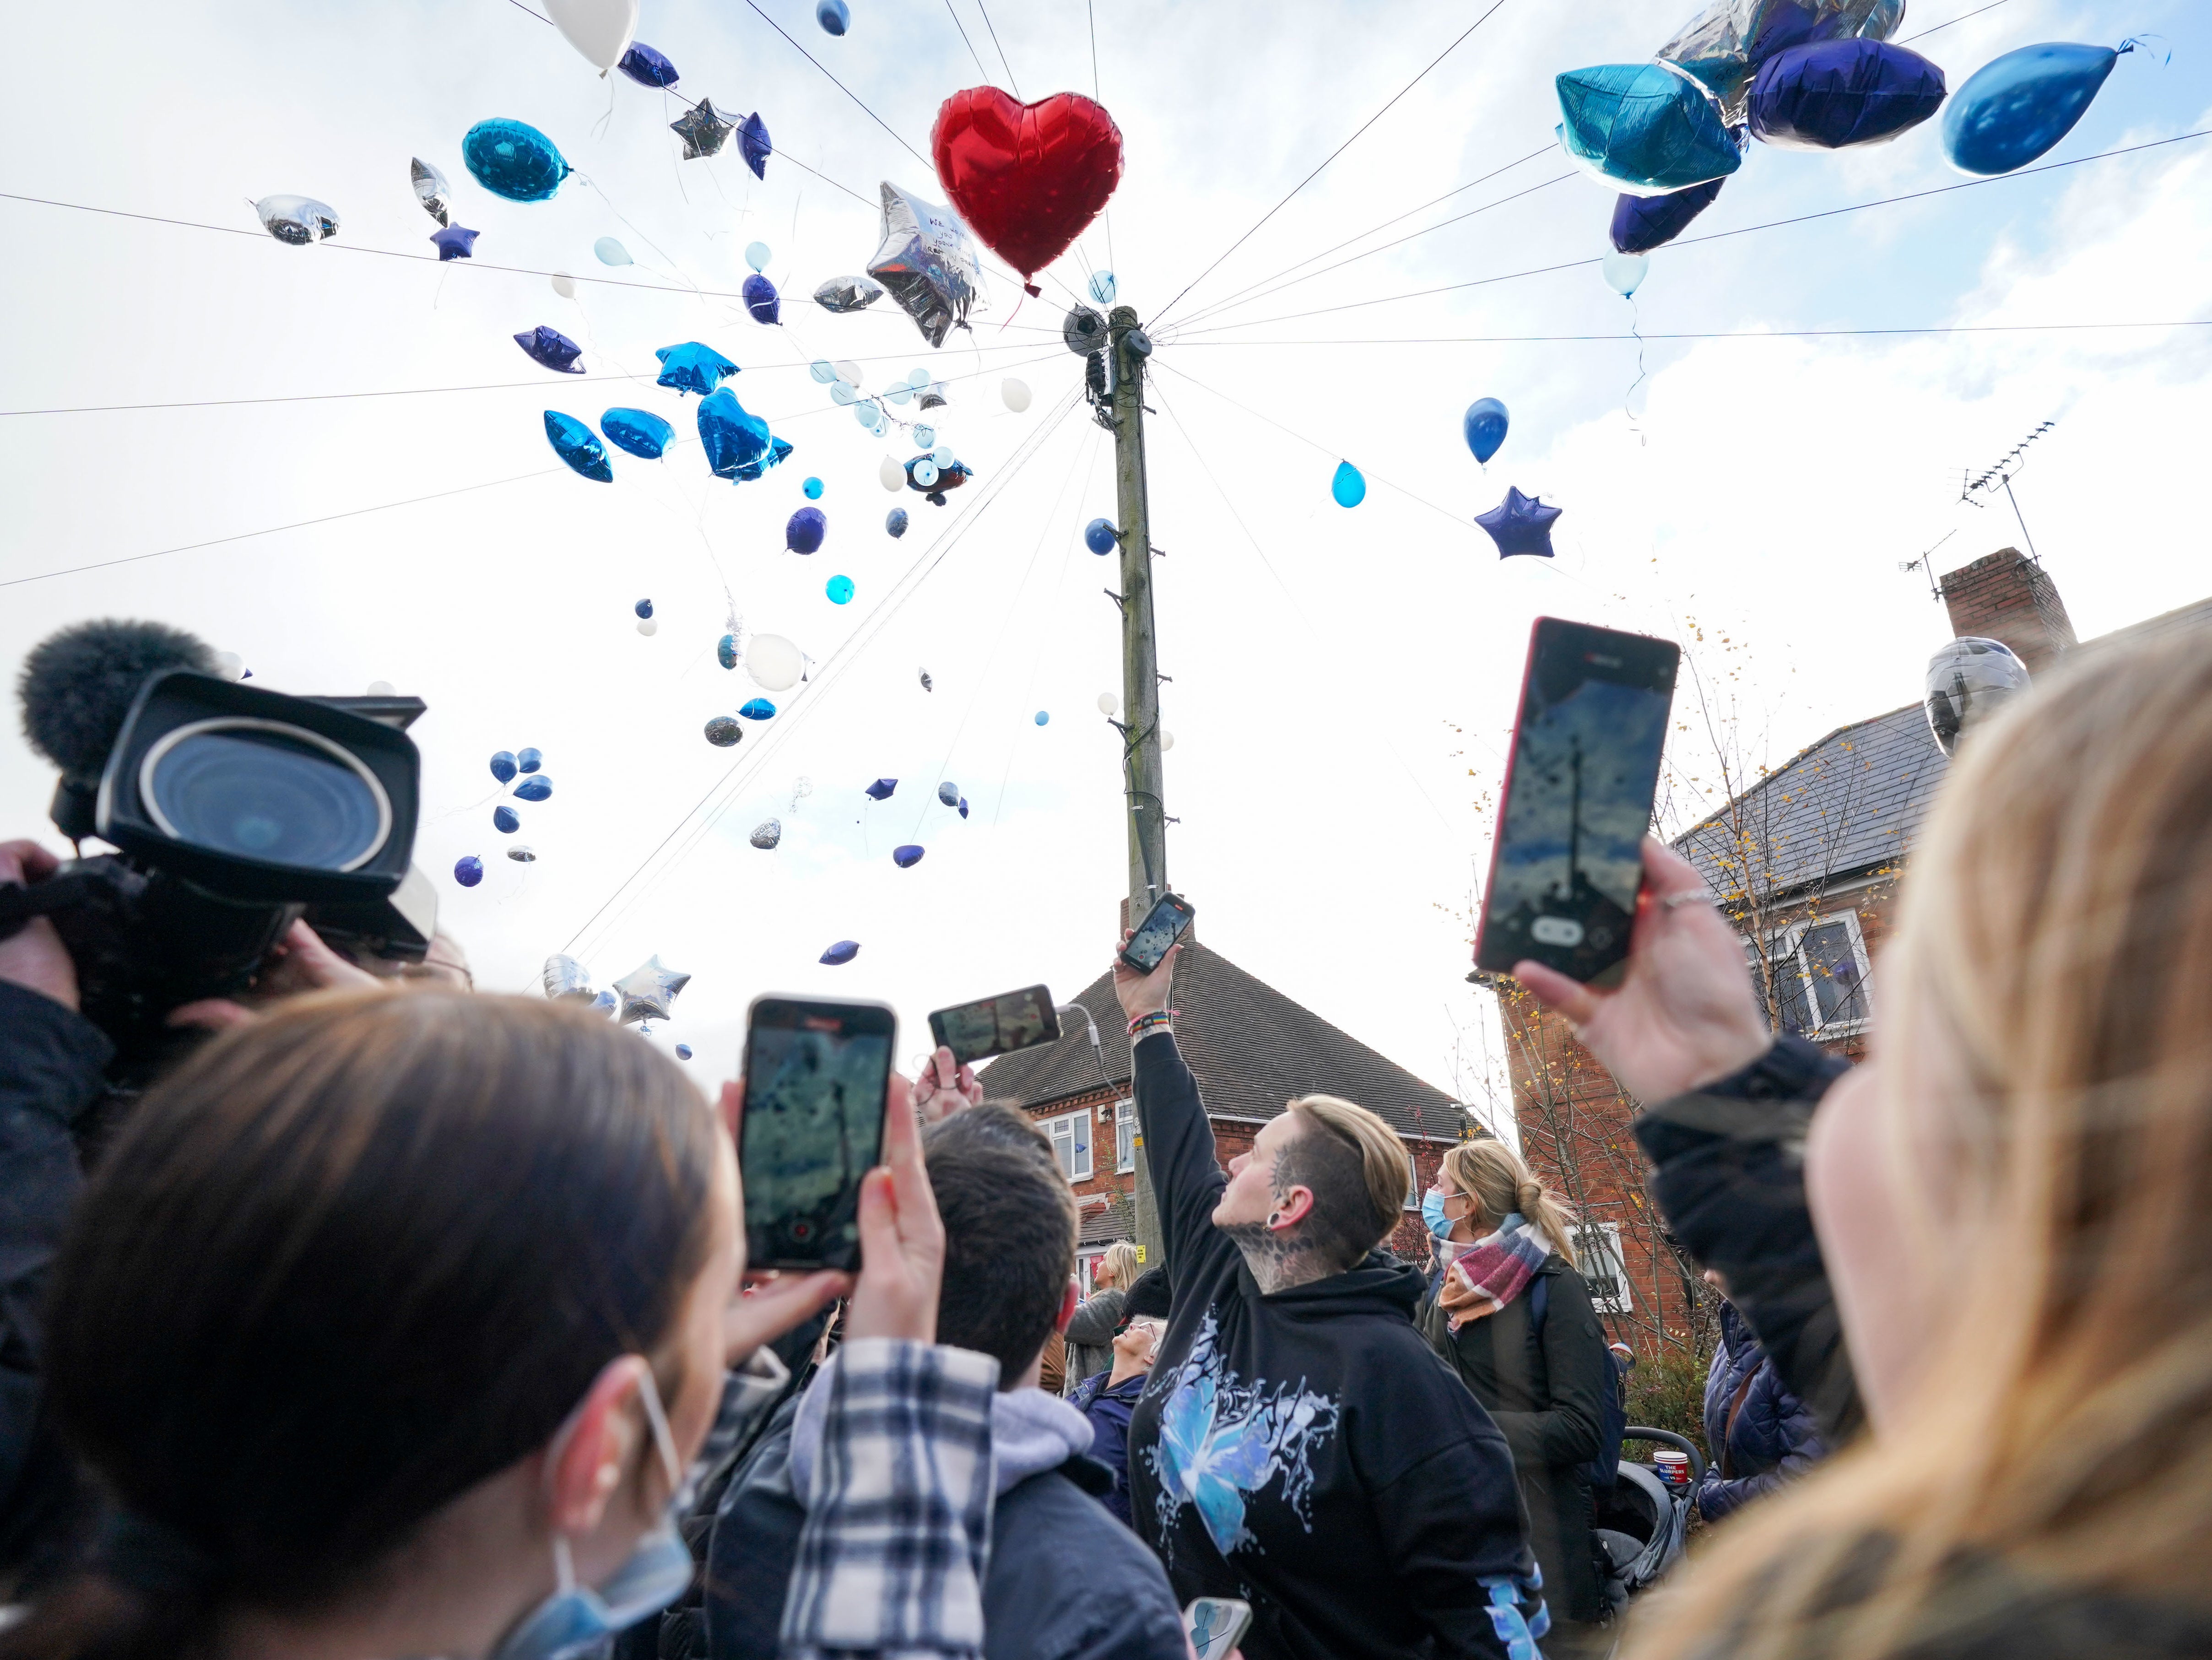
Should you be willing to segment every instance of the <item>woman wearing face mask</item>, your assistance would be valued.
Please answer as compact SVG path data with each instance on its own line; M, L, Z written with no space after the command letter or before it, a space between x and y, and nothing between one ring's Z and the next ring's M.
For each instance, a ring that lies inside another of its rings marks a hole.
M1685 1247L1715 1267L1792 1388L1832 1426L1863 1419L1867 1434L1716 1539L1626 1650L1638 1657L2155 1660L2212 1652L2212 1602L2203 1566L2212 1529L2212 654L2197 629L2129 653L2093 650L1970 735L1911 856L1898 928L1876 970L1874 1059L1854 1072L1763 1025L1736 939L1690 867L1651 843L1628 972L1618 991L1597 994L1524 964L1516 971L1644 1102L1638 1135L1656 1163L1655 1189Z
M849 1286L838 1274L781 1280L742 1298L744 1235L731 1136L674 1064L617 1027L557 1004L436 992L370 994L292 1006L212 1043L141 1102L83 1197L56 1271L46 1403L113 1505L87 1572L46 1594L0 1639L0 1656L73 1660L451 1657L562 1660L658 1610L684 1588L691 1562L670 1520L693 1461L781 1376L759 1346ZM857 1438L903 1398L925 1456L890 1463L925 1481L949 1452L939 1493L904 1495L960 1518L946 1544L956 1572L981 1541L967 1466L988 1459L935 1402L987 1421L996 1363L915 1340L932 1332L942 1243L902 1086L886 1117L888 1163L861 1191L865 1270L854 1290L837 1434ZM793 1584L786 1636L795 1650L824 1646L825 1606L841 1603L836 1646L870 1648L869 1618L908 1613L877 1545L853 1533L853 1511L885 1500L855 1456L826 1460L817 1535ZM854 1620L855 1577L880 1593ZM921 1645L962 1654L978 1633Z
M1458 1144L1443 1154L1434 1197L1449 1230L1437 1251L1449 1259L1438 1291L1422 1304L1417 1316L1425 1334L1490 1414L1510 1446L1556 1633L1546 1651L1577 1652L1578 1627L1602 1621L1611 1614L1593 1554L1593 1495L1588 1465L1601 1455L1603 1414L1613 1366L1601 1328L1574 1261L1570 1235L1574 1214L1547 1191L1516 1153L1502 1141L1486 1139Z

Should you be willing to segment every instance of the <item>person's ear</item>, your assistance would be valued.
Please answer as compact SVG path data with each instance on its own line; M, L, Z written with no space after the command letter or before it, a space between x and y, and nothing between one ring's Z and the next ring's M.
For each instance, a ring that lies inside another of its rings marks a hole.
M1064 1334L1078 1307L1079 1299L1076 1282L1071 1279L1064 1291L1063 1298L1055 1320L1055 1330Z
M550 1525L556 1532L580 1535L597 1528L646 1433L640 1392L647 1362L635 1354L617 1358L600 1371L550 1450L547 1481Z
M1310 1188L1300 1183L1276 1195L1274 1205L1267 1223L1270 1229L1279 1231L1296 1225L1311 1213L1314 1207L1314 1195Z

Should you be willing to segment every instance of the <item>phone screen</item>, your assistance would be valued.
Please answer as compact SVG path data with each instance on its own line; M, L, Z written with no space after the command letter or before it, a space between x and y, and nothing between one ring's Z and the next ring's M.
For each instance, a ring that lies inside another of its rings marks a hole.
M1500 972L1528 958L1587 982L1625 958L1642 876L1641 842L1649 830L1680 652L1671 642L1543 617L1534 626L1475 957L1478 968Z
M1187 1632L1198 1660L1224 1660L1242 1639L1251 1623L1252 1613L1249 1603L1238 1599L1199 1597L1183 1610Z
M1123 960L1147 973L1157 967L1194 917L1194 909L1177 896L1170 893L1160 898L1129 939L1121 954Z
M884 1006L763 998L753 1005L747 1037L740 1151L750 1262L753 1266L854 1268L859 1262L858 1189L863 1177L879 1162L886 1089L896 1037L896 1018Z
M1048 988L1040 985L931 1013L929 1020L936 1043L951 1049L957 1061L963 1064L989 1055L1012 1053L1036 1044L1056 1040L1060 1036L1057 1013Z

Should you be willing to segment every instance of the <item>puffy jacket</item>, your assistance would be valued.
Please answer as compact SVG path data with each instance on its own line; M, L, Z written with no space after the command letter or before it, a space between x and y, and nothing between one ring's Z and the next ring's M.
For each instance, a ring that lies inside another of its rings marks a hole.
M1095 1438L1089 1456L1113 1474L1113 1489L1097 1494L1101 1503L1121 1522L1133 1527L1129 1493L1128 1429L1134 1408L1149 1378L1149 1372L1139 1371L1115 1386L1110 1385L1111 1371L1100 1371L1082 1381L1070 1397L1070 1404L1083 1413L1093 1426Z
M1785 1388L1776 1367L1732 1305L1721 1304L1721 1335L1706 1380L1703 1416L1711 1462L1697 1495L1698 1509L1709 1522L1717 1520L1808 1468L1826 1451L1810 1410Z
M1109 1287L1097 1292L1080 1304L1066 1329L1066 1392L1072 1397L1079 1385L1097 1372L1110 1370L1114 1359L1112 1342L1127 1313L1127 1294L1121 1290Z

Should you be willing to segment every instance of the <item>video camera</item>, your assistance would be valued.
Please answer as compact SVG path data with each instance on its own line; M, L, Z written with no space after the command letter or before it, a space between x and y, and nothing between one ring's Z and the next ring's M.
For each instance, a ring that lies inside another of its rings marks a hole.
M51 916L76 965L82 1011L115 1042L125 1073L149 1073L178 1040L164 1019L179 1004L249 990L269 950L302 915L327 938L386 957L421 960L436 927L436 891L410 864L419 808L419 753L404 730L425 707L412 696L297 697L240 684L220 674L213 652L194 636L156 624L100 621L68 629L42 642L27 659L19 686L28 740L62 769L50 814L74 843L95 836L119 851L69 860L46 882L0 887L0 938L38 915Z

